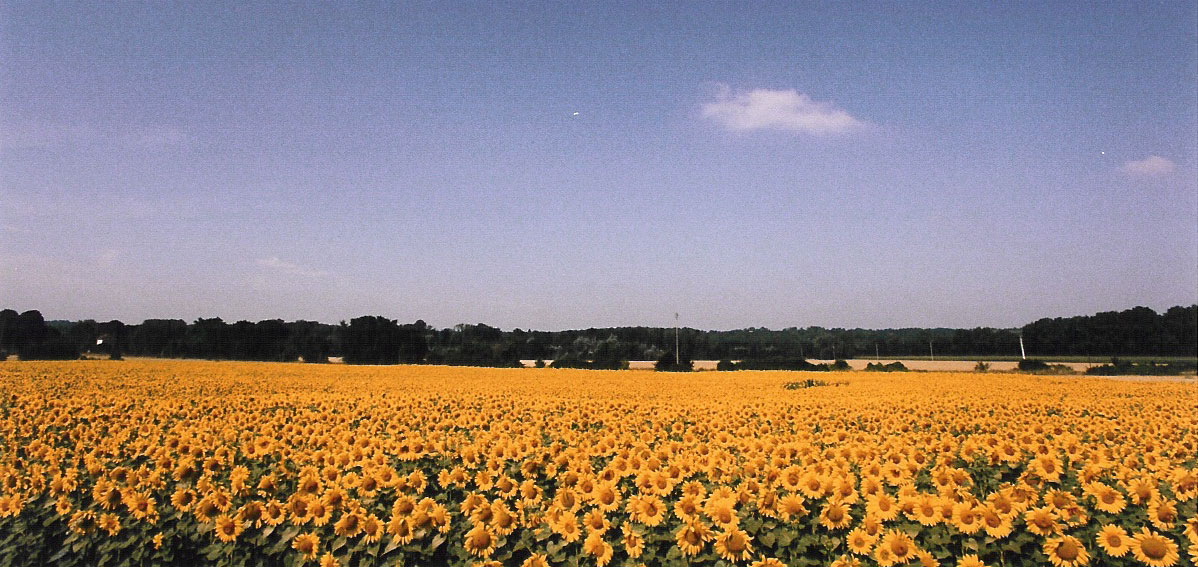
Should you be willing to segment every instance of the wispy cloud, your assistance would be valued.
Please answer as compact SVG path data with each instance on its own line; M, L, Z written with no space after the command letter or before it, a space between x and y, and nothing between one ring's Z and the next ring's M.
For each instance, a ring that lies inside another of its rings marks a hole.
M1129 175L1154 177L1166 175L1174 171L1176 165L1172 161L1166 158L1155 155L1151 155L1143 159L1128 161L1119 169L1124 173Z
M327 276L329 272L313 269L293 263L284 261L276 256L271 257L257 260L257 265L286 274L307 277L320 277Z
M729 130L744 131L767 129L796 131L817 134L839 134L863 127L865 123L829 102L815 101L808 96L793 89L787 90L758 89L734 92L727 85L721 85L715 101L704 104L702 110L703 116L716 121Z

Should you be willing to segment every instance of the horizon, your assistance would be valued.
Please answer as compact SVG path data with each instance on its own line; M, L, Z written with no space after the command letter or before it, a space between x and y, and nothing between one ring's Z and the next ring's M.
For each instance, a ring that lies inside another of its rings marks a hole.
M30 306L57 320L183 318L209 313L235 320L342 320L342 314L373 314L445 328L469 319L506 329L578 329L672 324L677 311L690 328L1015 328L1035 320L1148 306L1155 311L1198 303L1198 8L1194 2L1016 5L666 4L451 4L249 6L224 2L177 5L76 2L0 4L0 304Z
M576 327L556 329L546 329L515 327L507 328L490 325L485 322L465 323L461 322L450 325L440 325L430 324L422 318L407 321L378 314L362 314L352 317L339 319L335 322L304 319L290 319L275 317L254 320L226 318L216 315L208 317L151 317L133 323L133 320L84 318L80 319L66 319L46 317L43 312L43 319L47 324L58 323L78 323L84 321L93 321L99 323L115 320L128 325L138 325L150 320L181 320L190 325L201 319L207 320L218 319L227 324L245 321L254 323L270 320L281 320L285 323L308 322L334 326L350 322L353 318L376 316L383 317L403 325L424 321L429 328L439 330L451 329L460 325L486 325L504 332L511 332L518 329L527 332L542 332L551 333L622 328L642 328L665 329L673 328L673 325L629 325ZM1040 317L1017 326L1001 327L978 325L960 327L934 326L921 327L917 326L888 327L880 328L812 324L781 327L750 326L734 328L704 328L681 325L680 329L704 332L727 332L762 329L769 332L778 332L790 329L801 329L820 328L830 330L853 330L876 331L923 329L924 330L956 330L989 329L1010 331L1018 330L1027 325L1043 319L1064 319L1093 316L1101 313L1120 312L1142 307L1150 309L1159 315L1175 307L1191 307L1184 305L1177 305L1159 309L1141 305L1121 309L1108 310L1085 314ZM11 309L21 314L30 310ZM0 306L0 310L12 308Z

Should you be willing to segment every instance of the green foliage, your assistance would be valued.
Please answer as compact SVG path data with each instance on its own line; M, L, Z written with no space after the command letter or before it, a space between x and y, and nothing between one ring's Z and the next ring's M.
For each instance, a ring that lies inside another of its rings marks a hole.
M977 372L987 372L990 370L991 366L988 362L979 361L975 364L974 371Z

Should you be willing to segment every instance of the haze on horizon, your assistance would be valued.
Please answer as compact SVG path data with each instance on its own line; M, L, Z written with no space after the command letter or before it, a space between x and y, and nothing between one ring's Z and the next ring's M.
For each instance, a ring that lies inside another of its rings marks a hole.
M254 6L231 3L5 3L0 5L0 308L38 309L49 319L225 318L337 321L371 313L445 328L461 322L540 330L673 323L706 330L754 327L1016 327L1039 318L1198 303L1198 3L1000 4L723 4L529 3L515 7L476 3L321 4Z

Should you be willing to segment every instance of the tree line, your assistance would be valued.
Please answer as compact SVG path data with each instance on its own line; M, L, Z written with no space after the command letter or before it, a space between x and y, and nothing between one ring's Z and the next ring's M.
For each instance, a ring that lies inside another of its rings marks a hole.
M437 330L420 320L408 324L380 316L362 316L335 325L311 321L262 320L228 323L219 318L201 318L190 323L177 319L150 319L136 325L118 321L46 321L38 311L0 310L0 355L15 354L23 359L72 359L83 353L99 353L115 358L134 356L239 360L325 362L335 356L350 364L438 364L492 366L519 366L521 360L543 360L560 367L618 368L630 360L673 360L676 341L681 359L763 361L820 359L895 358L918 355L987 357L1020 355L1020 334L1029 356L1198 356L1198 305L1173 307L1160 314L1146 307L1070 318L1041 319L1015 329L979 328L970 329L916 328L871 330L813 327L780 329L752 328L724 331L654 327L625 327L559 331L503 330L480 323Z

